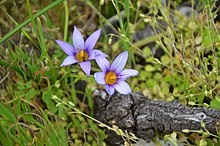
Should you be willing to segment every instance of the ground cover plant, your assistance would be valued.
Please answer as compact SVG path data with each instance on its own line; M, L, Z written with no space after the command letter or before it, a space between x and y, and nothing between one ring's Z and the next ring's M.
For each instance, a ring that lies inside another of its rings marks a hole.
M114 0L66 0L46 1L12 0L8 1L4 0L0 2L0 100L0 145L7 145L90 145L108 145L105 140L107 136L103 127L107 128L124 137L126 145L130 145L132 140L136 139L135 135L128 135L114 125L110 126L105 125L93 118L94 108L93 91L98 88L106 89L110 95L114 93L114 88L119 92L126 94L133 92L140 92L149 97L166 101L179 100L182 104L190 106L208 107L220 110L220 88L219 84L220 52L220 38L219 31L220 27L219 6L219 1L207 0L202 1L192 0L187 1L157 0L148 1L142 0L124 1ZM174 133L163 136L165 140L171 140L176 146L179 138L181 142L190 145L220 145L220 134L214 135L206 131L195 131L187 135L182 134L190 129L181 133ZM118 61L117 57L122 54L126 60ZM77 31L76 39L74 39L74 30ZM80 32L82 36L78 37ZM122 64L115 65L118 62ZM120 66L119 70L115 69ZM119 80L119 76L123 79Z

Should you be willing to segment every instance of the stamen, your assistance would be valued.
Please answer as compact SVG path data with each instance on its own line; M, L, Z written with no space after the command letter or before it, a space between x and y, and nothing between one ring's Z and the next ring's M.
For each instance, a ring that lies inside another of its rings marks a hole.
M108 72L105 76L105 78L106 84L111 85L115 84L117 80L117 77L115 73L113 72Z
M81 50L75 55L77 56L75 56L78 61L81 62L86 61L88 58L88 53L83 50Z

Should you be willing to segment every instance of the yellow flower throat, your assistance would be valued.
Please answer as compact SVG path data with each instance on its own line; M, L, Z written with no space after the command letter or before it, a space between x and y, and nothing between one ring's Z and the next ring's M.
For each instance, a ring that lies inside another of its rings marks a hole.
M115 84L117 80L117 77L115 73L113 72L108 72L105 76L105 78L106 84L111 85Z
M86 61L88 58L88 53L83 50L81 50L75 55L77 56L75 56L78 61L81 62Z

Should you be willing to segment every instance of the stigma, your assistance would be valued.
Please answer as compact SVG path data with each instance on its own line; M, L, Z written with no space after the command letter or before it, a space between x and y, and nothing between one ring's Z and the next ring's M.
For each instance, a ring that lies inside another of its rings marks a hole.
M105 78L106 84L111 85L115 84L117 80L117 77L115 73L113 72L107 72L105 76Z
M83 50L81 50L75 55L77 56L75 56L78 61L81 62L86 61L88 58L88 53Z

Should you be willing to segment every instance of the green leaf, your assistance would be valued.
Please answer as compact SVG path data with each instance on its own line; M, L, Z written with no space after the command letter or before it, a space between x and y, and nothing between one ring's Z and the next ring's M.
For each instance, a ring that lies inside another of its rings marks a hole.
M201 139L199 143L199 146L207 146L207 143L205 139Z
M50 112L55 113L57 111L57 107L55 105L52 101L52 91L50 87L49 86L48 90L44 91L42 97L43 101L45 102Z
M43 60L46 56L47 58L47 50L48 50L46 45L45 42L43 30L43 27L40 19L38 17L37 19L37 23L39 28L38 31L39 29L39 34L40 40L39 40L41 51L42 52L41 55L41 60Z
M3 67L8 67L10 65L8 63L1 60L0 61L0 65L5 66Z
M203 31L204 35L203 33L203 42L205 46L205 47L210 48L212 43L211 35L212 33L210 29L207 29Z
M35 66L28 62L26 62L26 64L29 70L30 70L31 76L33 76L34 72L38 70L37 69L36 66Z
M7 128L1 124L0 125L0 132L1 130L0 135L0 143L4 144L6 146L13 146L14 144L12 140L13 139L8 138L7 134L8 128ZM2 118L1 121L2 122L3 122Z
M218 99L214 99L210 102L210 106L217 109L220 109L220 101Z
M151 50L147 45L146 48L145 46L143 50L144 54L144 55L149 56L153 53L152 52Z
M28 91L25 96L27 99L30 99L36 96L37 92L33 87L32 89L28 90Z
M6 107L6 106L1 103L0 104L0 115L7 119L12 123L15 123L16 122L16 118L11 110Z
M19 116L21 113L21 105L20 107L21 103L20 98L18 98L18 100L15 106L15 108L14 112L16 116Z
M150 88L155 86L159 83L158 82L152 79L148 79L146 82L147 87L151 87Z
M151 65L146 65L145 68L145 70L151 72L155 71L155 67Z
M65 124L63 123L61 123L55 127L56 130L58 135L59 141L62 142L62 146L68 146L68 142L67 144L68 141L66 135L66 129L64 128Z
M26 88L29 89L33 88L32 87L33 82L34 81L30 80L26 83Z
M48 105L50 105L52 101L52 92L50 88L47 89L49 90L44 91L42 97L43 101Z
M12 66L11 69L18 73L25 81L27 78L25 73L20 67L16 66Z
M166 65L167 65L171 62L171 58L167 55L163 55L161 58L161 62Z
M62 106L58 108L58 116L63 119L67 120L67 117L64 107L63 108Z

